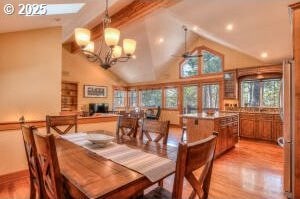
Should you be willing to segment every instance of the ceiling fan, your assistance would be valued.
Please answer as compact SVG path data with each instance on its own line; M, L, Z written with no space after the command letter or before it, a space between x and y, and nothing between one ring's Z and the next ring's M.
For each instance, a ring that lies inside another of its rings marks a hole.
M187 51L187 33L188 29L184 24L182 27L184 31L185 37L185 42L184 46L185 50L183 54L178 56L179 55L171 55L174 57L180 57L185 59L196 58L202 57L202 54L197 52L198 53L195 53Z

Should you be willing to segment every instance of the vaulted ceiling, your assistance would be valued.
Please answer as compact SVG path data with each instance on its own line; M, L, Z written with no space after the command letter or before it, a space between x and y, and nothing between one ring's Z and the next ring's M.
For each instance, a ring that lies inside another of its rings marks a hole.
M133 38L137 40L137 49L136 54L137 58L126 63L120 63L110 69L128 83L132 83L150 81L154 81L161 73L168 62L173 59L171 55L182 53L184 40L183 36L182 25L185 24L190 28L189 39L190 45L199 35L222 44L268 63L277 63L286 58L292 57L291 28L289 16L288 5L299 0L249 0L245 1L237 0L181 0L173 6L157 10L144 18L125 26L121 27L121 36ZM0 12L0 22L1 20L0 32L7 32L61 25L63 29L63 36L62 41L65 42L71 38L74 28L83 26L92 27L100 21L105 5L105 0L47 0L47 3L85 3L85 6L77 14L36 17L22 17L15 15L11 16L7 16ZM110 0L110 12L112 13L134 1L132 0ZM30 0L25 3L45 3L45 0ZM233 31L225 30L228 24L233 24ZM262 52L267 52L269 57L265 58L260 57ZM13 4L19 4L18 0L12 0ZM1 1L0 6L2 7L4 3Z

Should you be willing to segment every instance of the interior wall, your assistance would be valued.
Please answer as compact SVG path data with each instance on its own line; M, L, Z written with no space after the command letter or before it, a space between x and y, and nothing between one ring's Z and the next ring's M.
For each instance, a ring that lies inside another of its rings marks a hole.
M89 103L108 103L110 111L112 109L113 95L113 86L124 86L127 84L119 78L110 71L110 69L106 70L102 68L95 63L88 62L86 58L79 52L74 54L70 53L67 49L63 48L62 55L62 81L69 81L78 83L78 110L86 109ZM89 85L106 86L108 92L107 94L108 96L104 98L85 98L83 91L84 85ZM117 67L116 65L112 67Z
M0 108L1 112L0 117L0 122L14 121L18 121L19 117L24 115L27 120L44 120L46 114L58 114L60 110L61 71L61 35L62 33L61 28L49 28L43 29L0 34L0 41L1 45L0 52L0 87L1 93ZM21 131L0 131L0 175L19 171L27 168L26 159Z
M48 29L43 29L0 34L0 41L1 45L0 52L0 86L1 94L0 109L3 114L0 114L0 122L17 121L23 114L27 120L37 120L44 119L46 114L58 114L60 105L61 73L61 28L46 28Z
M200 46L205 46L224 55L224 70L226 70L256 66L260 66L267 65L267 63L230 48L209 40L202 37L199 37L189 48L190 51ZM181 58L177 59L172 59L164 66L165 70L158 76L156 81L131 84L128 85L132 86L163 83L172 82L176 82L194 80L200 79L199 77L187 79L188 78L182 79L179 76L179 65L182 60ZM171 124L179 124L180 118L179 120L180 111L174 111L162 110L161 117L162 120L170 120ZM228 103L238 103L238 100L224 100L223 104Z

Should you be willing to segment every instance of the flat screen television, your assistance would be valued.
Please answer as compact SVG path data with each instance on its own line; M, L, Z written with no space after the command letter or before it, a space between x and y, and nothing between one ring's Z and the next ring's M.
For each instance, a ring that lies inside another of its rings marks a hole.
M108 113L109 105L106 103L97 104L95 103L90 103L89 106L89 112L90 116L94 114L95 113Z

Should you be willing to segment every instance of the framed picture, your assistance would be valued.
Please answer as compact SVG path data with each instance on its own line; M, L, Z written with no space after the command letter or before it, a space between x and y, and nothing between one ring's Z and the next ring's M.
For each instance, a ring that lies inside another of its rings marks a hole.
M107 87L105 86L86 85L84 85L84 97L89 98L102 98L107 97Z

